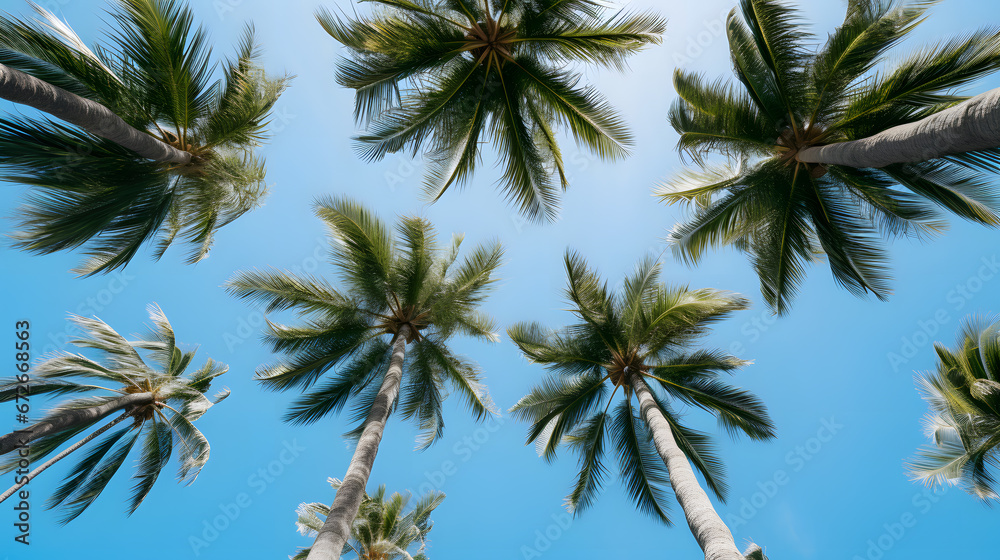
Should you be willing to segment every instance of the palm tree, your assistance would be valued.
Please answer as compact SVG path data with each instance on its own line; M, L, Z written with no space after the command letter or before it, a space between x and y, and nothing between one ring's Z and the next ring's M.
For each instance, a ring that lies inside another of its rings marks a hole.
M89 275L124 267L145 243L153 243L157 260L178 237L190 245L189 263L207 257L215 231L257 206L266 194L264 161L253 152L263 139L271 110L288 79L267 77L257 63L259 53L252 26L247 26L234 58L224 61L221 78L212 81L214 70L204 29L196 27L191 11L174 0L117 0L113 17L119 28L109 33L109 43L89 49L70 27L50 13L33 4L41 19L28 21L0 16L0 97L39 108L69 124L31 117L0 117L0 164L4 179L32 187L21 211L14 243L22 249L41 254L83 247L88 257L74 272Z
M34 367L27 382L29 395L76 396L50 409L41 421L25 430L4 436L4 452L18 449L0 467L0 472L14 471L25 457L33 465L73 438L89 430L111 414L122 413L32 472L4 495L3 499L55 462L90 442L120 422L130 420L129 425L101 438L70 472L48 502L48 508L60 507L63 512L62 522L66 523L76 518L96 499L126 460L137 441L141 440L128 511L132 515L147 495L176 448L179 463L178 480L191 484L208 460L210 447L206 438L193 424L212 406L228 396L228 389L209 400L205 395L213 380L227 371L227 367L210 359L198 370L184 375L196 352L184 352L177 347L173 330L162 310L155 303L148 308L153 326L147 335L134 341L127 340L101 320L71 315L71 319L84 334L72 343L80 347L99 350L106 356L103 361L94 361L80 354L58 353ZM15 401L24 396L23 383L15 378L0 382L0 402Z
M445 494L433 490L420 497L411 510L404 514L411 496L394 493L387 498L385 485L379 487L374 495L365 495L358 514L351 527L351 540L346 543L343 553L353 552L358 560L428 560L424 553L427 543L427 535L431 529L430 514L445 498ZM300 533L306 536L316 536L322 528L325 519L329 514L330 508L321 503L304 503L299 506L297 526ZM311 548L306 548L293 555L291 560L305 560ZM332 478L328 480L337 491L342 484L340 480ZM415 544L419 544L417 552L411 555L408 551Z
M689 462L693 463L714 495L724 501L727 490L722 461L717 455L708 434L686 427L671 404L672 399L712 413L731 436L741 432L758 441L774 438L774 428L759 398L718 378L747 363L716 350L690 350L691 344L707 333L708 325L750 305L739 295L707 289L696 290L659 284L660 265L647 257L626 280L621 293L612 293L579 255L568 251L564 259L569 283L565 294L579 322L554 332L536 323L523 323L510 327L507 333L531 362L544 364L553 374L512 407L515 417L532 422L528 437L545 460L552 460L563 443L579 454L580 468L575 485L566 500L568 510L578 515L595 502L608 471L603 461L608 436L616 452L622 480L639 510L669 525L668 481L707 560L742 559L732 536L698 482ZM622 397L608 413L620 388Z
M1000 323L980 317L971 317L964 322L955 349L949 349L939 344L935 346L938 357L937 371L920 378L919 384L932 413L925 419L925 430L932 443L922 449L908 465L910 476L929 485L950 483L959 486L982 501L995 502L998 498L995 471L1000 465L998 454L1000 443Z
M287 358L275 364L260 367L257 377L267 389L307 391L294 402L284 419L297 424L313 423L353 402L355 421L363 421L349 436L358 442L342 486L309 554L310 560L339 558L365 494L365 488L390 411L402 392L398 408L404 419L414 419L422 431L417 446L423 450L443 434L442 404L447 381L480 421L493 412L493 406L480 380L481 373L477 365L451 351L447 342L458 333L493 342L497 339L493 319L477 309L493 284L504 251L498 242L476 248L455 268L462 237L457 235L444 251L437 246L432 225L420 218L401 218L395 238L378 217L351 200L327 198L317 203L317 213L332 231L332 262L339 271L347 291L340 291L322 279L272 270L238 273L227 285L235 296L267 304L266 312L294 309L305 322L299 326L268 323L264 341ZM328 379L316 385L326 373Z
M870 293L883 300L889 295L887 259L879 237L924 236L944 229L940 208L977 223L993 226L999 224L997 195L981 172L998 169L1000 150L966 143L961 138L974 124L943 132L942 123L982 104L983 98L956 108L965 98L953 91L1000 68L1000 33L991 28L920 50L899 61L886 62L890 48L905 38L924 18L930 2L903 4L889 0L851 0L844 22L815 53L806 48L815 38L800 27L796 10L776 0L741 0L742 19L734 9L728 20L728 39L738 85L678 70L673 80L679 98L670 110L670 121L681 136L677 147L702 167L700 172L686 172L658 193L666 203L682 202L695 207L693 217L675 227L669 236L677 256L696 264L710 246L731 245L750 256L767 303L778 315L786 313L804 277L807 264L825 253L836 282L858 296ZM894 144L887 149L900 152L897 161L826 156L839 150L859 154L871 147L871 157L885 153L884 142L905 136L918 145L927 144L919 130L932 130L937 151ZM706 154L723 154L728 162L720 167L705 161ZM979 150L952 154L957 148Z
M604 4L590 0L510 0L505 2L464 0L372 0L378 5L371 15L345 20L322 8L316 16L326 31L349 50L338 66L337 83L356 90L355 119L367 129L358 139L361 156L371 161L405 149L428 156L429 168L424 187L427 198L437 201L452 184L464 184L472 175L479 158L479 145L488 136L497 151L504 172L501 182L506 198L533 220L555 219L559 192L553 182L557 173L562 190L569 184L557 140L557 126L567 127L577 141L604 159L618 159L626 156L633 139L619 115L594 87L580 83L583 78L573 70L586 63L625 70L627 58L649 44L659 44L666 20L655 14L618 12L608 16Z

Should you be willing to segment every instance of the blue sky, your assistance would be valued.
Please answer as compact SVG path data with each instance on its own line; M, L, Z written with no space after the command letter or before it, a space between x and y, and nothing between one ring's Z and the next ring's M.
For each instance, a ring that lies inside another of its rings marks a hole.
M31 256L0 245L0 340L14 341L13 322L29 319L35 348L65 349L67 312L96 315L124 334L142 331L149 303L160 303L183 344L199 347L198 364L210 357L231 367L218 383L232 388L232 396L198 422L212 445L212 458L194 485L182 487L165 475L134 516L122 513L130 482L121 476L81 518L62 528L42 504L67 467L56 467L32 483L31 546L13 543L12 508L0 506L0 555L35 560L70 553L79 558L120 558L137 551L146 558L281 558L310 543L293 528L298 503L333 500L326 478L343 476L352 451L340 436L349 426L346 415L303 428L284 425L279 418L293 395L263 392L252 380L254 369L272 357L258 342L260 311L227 296L220 286L237 270L268 266L329 274L323 227L310 208L317 195L347 194L376 209L385 220L416 213L433 221L442 237L464 231L469 246L498 236L508 250L503 280L485 307L504 325L527 319L558 327L572 320L560 295L564 282L561 256L568 246L580 251L614 285L647 253L660 254L665 231L682 216L682 209L663 206L650 196L653 185L682 169L665 115L674 97L669 77L677 65L715 76L730 75L721 18L735 1L633 2L630 7L658 9L670 18L665 43L635 57L627 74L589 69L585 74L620 108L636 135L637 146L629 160L604 164L563 139L572 185L563 197L561 220L551 225L526 225L493 188L499 173L488 150L475 180L430 207L419 197L423 164L401 154L367 165L351 151L352 93L337 86L332 76L338 48L312 19L317 0L199 0L191 4L221 54L229 52L246 20L255 21L269 70L297 75L277 106L272 139L265 149L271 194L263 207L222 230L208 260L184 267L182 251L170 250L158 264L143 255L121 273L79 280L69 273L78 255ZM691 413L691 425L717 433L732 490L727 504L717 506L740 545L752 538L774 559L866 559L982 558L994 553L995 513L955 488L935 495L907 480L902 464L925 441L919 423L926 410L913 384L914 372L934 368L932 340L952 344L963 316L1000 311L1000 252L997 232L955 221L946 235L926 243L896 241L892 247L895 292L888 303L854 298L835 286L826 267L814 266L791 315L776 321L765 309L748 262L731 251L715 252L696 270L664 257L665 278L671 283L739 291L755 301L755 307L718 326L704 343L755 361L734 379L767 402L779 436L768 444L728 440L705 415ZM413 451L416 432L409 424L390 420L370 482L396 491L438 488L448 497L435 512L429 557L439 560L478 558L489 560L643 557L697 558L700 553L676 506L674 527L666 528L637 512L613 473L597 505L575 520L561 507L575 474L576 458L566 452L549 465L523 444L526 428L505 414L487 424L475 424L454 398L446 403L446 437L427 452ZM543 369L527 364L507 339L491 346L459 340L455 346L482 365L493 399L506 411L542 377ZM1000 22L1000 4L983 0L946 0L932 10L930 19L896 52ZM41 3L61 14L91 45L101 35L104 1L51 0ZM799 2L821 38L841 20L846 2ZM7 232L23 187L7 184L0 199L0 230ZM26 2L0 0L0 9L28 16ZM10 404L0 407L0 427L14 422ZM216 532L205 529L228 511L232 519ZM978 84L972 93L1000 85L995 78Z

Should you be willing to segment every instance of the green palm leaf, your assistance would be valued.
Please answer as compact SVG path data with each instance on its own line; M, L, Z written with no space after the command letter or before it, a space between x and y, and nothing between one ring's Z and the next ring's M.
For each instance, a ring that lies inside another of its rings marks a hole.
M109 43L89 48L68 25L35 4L40 19L32 21L0 16L0 63L104 106L134 128L191 155L189 164L179 165L147 161L131 151L89 133L47 121L27 119L0 119L0 174L6 180L30 186L25 205L18 213L19 230L13 234L18 248L41 254L82 248L87 257L74 271L82 275L105 273L127 266L143 246L152 245L157 259L177 240L186 241L189 264L207 257L214 232L257 207L266 194L264 161L253 152L265 138L270 113L289 80L266 75L258 64L259 54L252 26L248 26L238 46L235 59L224 60L221 77L217 79L205 30L197 25L190 9L177 0L117 0L111 15L116 27L108 33Z
M229 395L226 389L211 400L205 396L213 380L227 371L226 365L209 360L193 374L185 372L196 352L183 352L176 344L174 331L162 309L153 303L148 310L151 321L148 332L136 340L128 340L102 321L75 316L69 317L81 334L72 343L79 347L99 351L101 360L62 352L50 356L32 370L31 394L72 395L67 399L56 401L36 428L47 423L56 426L29 443L29 460L39 462L73 440L106 423L108 416L131 415L129 426L105 435L95 443L88 442L86 453L69 472L48 501L48 508L60 508L63 524L76 518L95 501L125 462L140 437L139 456L135 462L134 482L126 511L131 516L146 498L172 457L178 459L178 481L192 483L207 462L210 448L207 439L193 424L213 406ZM0 380L0 402L13 401L18 393L8 389L16 380ZM0 467L1 472L18 469L18 455L12 452ZM127 399L148 394L147 400L135 401ZM86 416L76 415L81 411L87 412Z
M571 0L554 1L512 0L503 2L378 0L368 13L347 17L322 9L315 16L325 31L346 48L335 73L338 83L355 90L354 117L365 129L357 138L360 155L367 160L379 160L389 154L405 150L426 155L430 163L424 187L426 197L435 202L454 184L464 184L475 173L484 131L488 131L503 171L499 186L510 203L529 219L553 221L558 214L558 196L552 176L558 174L562 189L569 185L558 145L559 130L565 128L574 138L604 159L625 157L633 139L620 116L593 87L581 84L581 76L564 70L570 64L588 64L624 70L628 59L650 44L659 44L666 20L652 12L609 12L602 2Z
M808 47L812 39L793 7L777 0L743 0L727 21L727 34L736 82L714 81L678 69L674 82L679 98L670 109L669 120L680 136L677 148L701 169L683 171L656 192L664 202L690 204L693 213L670 231L669 241L677 257L694 265L710 247L731 246L747 254L760 280L762 293L769 308L780 316L789 310L811 263L826 260L836 283L856 295L886 299L891 292L888 258L880 237L909 236L925 239L944 230L939 208L979 223L997 225L1000 206L985 174L1000 170L997 150L951 155L923 162L872 169L814 163L816 148L862 139L931 116L966 99L956 91L995 70L1000 62L1000 31L987 28L919 50L897 62L891 60L893 50L924 20L933 0L851 0L843 22L816 51ZM710 161L712 155L722 155L726 164Z
M672 494L666 456L654 443L652 428L631 404L637 393L635 378L653 380L652 399L672 431L673 444L698 470L713 493L724 501L728 489L723 464L709 436L686 425L670 406L677 401L712 414L730 435L745 434L756 441L774 438L774 427L761 400L748 391L719 380L720 374L730 374L749 363L717 350L691 348L714 323L750 306L748 301L736 294L712 290L699 290L661 285L659 264L648 258L640 262L614 293L580 255L567 250L565 261L568 288L564 293L577 322L554 331L536 323L518 323L508 328L508 335L530 362L544 366L550 372L510 409L515 419L530 422L527 439L546 460L554 459L559 448L565 444L578 454L579 468L565 505L576 514L594 505L607 474L603 456L609 441L614 447L622 483L639 510L670 525L667 497ZM608 413L618 394L622 399Z

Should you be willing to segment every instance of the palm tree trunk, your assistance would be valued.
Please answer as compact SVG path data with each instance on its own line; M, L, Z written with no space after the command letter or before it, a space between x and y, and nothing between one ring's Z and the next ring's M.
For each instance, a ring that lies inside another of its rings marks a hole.
M191 161L191 154L173 147L146 133L132 127L106 107L94 101L86 99L0 63L0 98L17 103L27 105L84 129L92 134L112 141L144 157L158 162L186 164Z
M730 531L716 511L707 495L698 482L686 457L675 441L671 427L655 402L649 388L638 372L632 372L631 382L639 403L641 417L651 429L654 445L668 469L670 482L677 499L683 510L689 526L699 545L705 554L705 560L745 560L739 551Z
M135 410L128 410L112 421L66 449L25 476L21 478L19 482L5 492L0 497L0 503L6 500L39 474L51 466L94 439L122 421L130 417L134 414Z
M365 421L363 431L342 484L338 490L328 515L308 555L306 560L339 560L345 544L350 536L350 530L365 495L365 491L391 407L397 397L401 382L406 342L410 328L404 324L396 334L392 348L392 354L388 369L375 400Z
M68 410L53 418L44 420L33 425L28 428L10 433L0 437L0 455L4 455L37 439L67 429L92 423L122 409L149 404L154 401L154 395L150 392L128 394L110 401L98 406L87 408Z
M925 161L945 156L993 148L1000 146L1000 87L972 98L953 107L913 123L892 128L867 138L823 146L807 148L799 152L796 157L800 162L848 166L858 168L880 168L893 164Z

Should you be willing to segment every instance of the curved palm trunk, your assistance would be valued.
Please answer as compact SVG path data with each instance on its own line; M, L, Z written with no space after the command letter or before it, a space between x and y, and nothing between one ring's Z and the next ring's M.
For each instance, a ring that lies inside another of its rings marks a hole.
M53 418L41 421L23 430L16 431L0 437L0 455L4 455L37 439L66 429L84 425L97 421L117 411L132 407L150 404L154 401L154 394L149 392L125 395L101 405L88 408L68 410Z
M375 400L365 421L363 431L342 484L338 490L328 515L308 555L306 560L338 560L350 535L351 527L365 495L366 484L372 469L391 406L396 399L400 388L406 341L410 328L404 324L397 333L392 345L392 354L388 369Z
M91 133L116 143L144 157L158 162L186 164L191 161L191 154L173 147L146 133L132 127L106 107L94 101L86 99L0 63L0 98L17 103L27 105L82 128Z
M676 443L670 426L655 402L646 383L638 373L631 373L631 382L639 403L641 417L651 429L655 447L668 468L670 482L677 499L683 510L689 526L699 545L705 554L705 560L744 560L744 556L739 552L730 531L716 511L708 497L698 482L686 456Z
M122 421L130 417L134 414L135 410L131 410L124 413L112 421L71 446L20 479L20 481L1 495L0 496L0 503L6 500L31 480L51 466L94 439Z
M1000 87L972 98L953 107L911 124L895 127L864 139L804 149L797 154L797 159L802 162L846 166L858 168L881 168L892 164L918 162L961 153L1000 147Z

